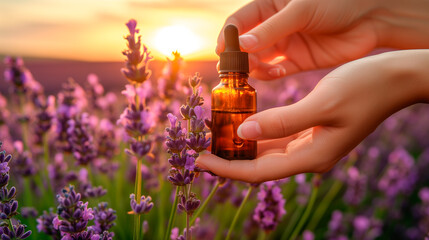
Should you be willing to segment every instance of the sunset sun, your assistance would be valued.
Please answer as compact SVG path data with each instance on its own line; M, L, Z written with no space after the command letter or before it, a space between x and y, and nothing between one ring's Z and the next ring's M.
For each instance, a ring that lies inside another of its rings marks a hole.
M154 42L154 47L160 52L166 56L169 56L173 51L177 51L184 55L188 55L196 52L201 49L202 45L202 41L200 37L188 27L180 25L174 25L161 28L155 33Z

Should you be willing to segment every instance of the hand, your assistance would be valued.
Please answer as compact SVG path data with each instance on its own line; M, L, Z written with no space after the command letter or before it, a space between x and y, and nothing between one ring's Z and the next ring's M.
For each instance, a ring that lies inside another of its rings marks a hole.
M429 1L413 0L340 0L254 0L236 12L227 19L225 25L232 23L238 26L240 34L240 46L247 52L251 53L249 58L252 77L268 80L303 71L335 66L364 56L376 47L387 47L404 49L415 48L429 48L429 10ZM220 33L216 50L218 54L224 50L224 43L223 32ZM287 57L282 61L275 64L269 62L279 56Z
M258 157L253 160L238 160L228 161L211 154L201 155L196 162L198 167L211 171L220 176L250 182L260 182L278 179L305 172L323 173L329 170L368 135L386 118L398 110L417 102L429 102L429 50L409 50L386 53L365 58L346 64L330 73L320 81L314 90L302 100L292 105L270 109L256 114L246 119L238 129L239 136L245 139L251 139L258 140Z

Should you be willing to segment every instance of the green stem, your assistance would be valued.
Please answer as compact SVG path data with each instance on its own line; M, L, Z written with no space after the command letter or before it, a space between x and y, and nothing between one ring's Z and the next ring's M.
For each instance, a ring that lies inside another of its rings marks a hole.
M329 191L322 200L318 206L311 219L308 225L308 229L312 231L316 228L319 223L319 222L324 215L329 206L343 186L342 182L338 180L336 180L332 185ZM351 152L350 157L350 158L343 168L346 173L348 169L352 166L353 166L357 159L357 158L356 154L352 153Z
M10 229L15 237L15 234L16 236L15 230L14 230L12 222L10 218L9 217L8 221L10 228Z
M141 194L141 188L142 180L141 171L142 159L140 158L137 159L136 174L136 200L138 204L140 204ZM141 215L137 214L137 218L135 218L136 222L135 229L136 233L136 237L138 240L142 239L140 237L141 229L140 231L141 226L140 221L140 216Z
M160 187L158 193L157 192L159 202L159 206L165 206L166 204L167 203L163 200L166 199L170 199L167 197L165 197L165 193L171 191L168 191L169 189L167 185L163 183L162 175L160 173L158 176ZM164 207L158 207L158 229L157 227L158 232L158 236L162 236L165 226L165 216L164 211L165 211Z
M168 221L167 231L166 231L164 236L164 240L168 240L170 235L173 223L175 219L178 201L179 190L179 186L177 186L176 189L175 197L171 212L170 211L169 223Z
M186 237L187 240L191 240L192 238L191 233L192 232L188 230L190 229L189 221L190 223L189 218L189 214L186 214L186 230L187 228Z
M185 216L186 215L185 219L186 225L186 240L190 240L189 227L189 216L186 212ZM185 185L184 187L183 185L183 191L185 195L186 199L187 202L189 198L189 191L187 191L191 188L190 187L189 185Z
M251 193L253 189L253 188L251 185L248 189L247 193L240 205L234 217L230 227L227 235L226 240L229 240L231 236L233 230L235 226L241 212Z
M287 240L291 233L298 221L304 209L303 206L299 206L294 212L290 220L287 224L288 225L286 229L282 235L281 238L283 240Z
M308 226L308 229L312 231L316 228L319 222L324 215L327 209L334 199L344 184L340 181L336 180L322 200L315 211L312 218L311 219Z
M218 181L211 191L210 193L204 202L194 215L191 220L191 225L194 225L195 222L198 217L204 210L208 204L209 202L216 192L220 185L219 181Z
M293 232L291 238L289 239L294 240L295 240L300 232L302 228L306 222L310 214L317 197L319 186L314 186L310 197L309 202L306 209L299 222L297 226Z
M22 139L24 151L28 150L29 143L28 140L28 126L27 122L20 122L22 134ZM25 97L23 94L19 94L19 107L21 115L21 117L23 117L25 113L24 107L25 101Z
M262 229L260 229L257 237L257 240L264 240L268 238L267 236L269 235Z

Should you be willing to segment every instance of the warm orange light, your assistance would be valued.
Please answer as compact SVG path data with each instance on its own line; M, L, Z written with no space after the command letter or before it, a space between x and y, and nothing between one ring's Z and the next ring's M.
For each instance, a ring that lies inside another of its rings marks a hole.
M168 26L161 28L156 32L153 40L153 44L155 48L166 56L170 56L172 52L177 51L181 53L181 55L188 55L194 53L202 48L202 41L200 37L196 34L189 28L185 26L179 25L175 25L171 26Z

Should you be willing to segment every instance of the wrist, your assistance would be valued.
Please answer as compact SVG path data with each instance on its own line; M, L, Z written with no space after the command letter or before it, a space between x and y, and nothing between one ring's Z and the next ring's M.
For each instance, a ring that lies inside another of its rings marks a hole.
M427 29L429 25L429 16L427 13L427 9L429 9L429 1L413 0L409 0L405 1L401 0L375 0L372 4L367 17L372 21L374 30L378 38L378 47L384 47L400 49L412 49L429 48L429 33Z
M380 54L381 67L380 71L388 73L386 80L386 86L392 86L393 91L392 94L396 96L397 100L396 103L399 107L403 107L418 103L429 103L429 50L405 50L403 51L397 51Z

